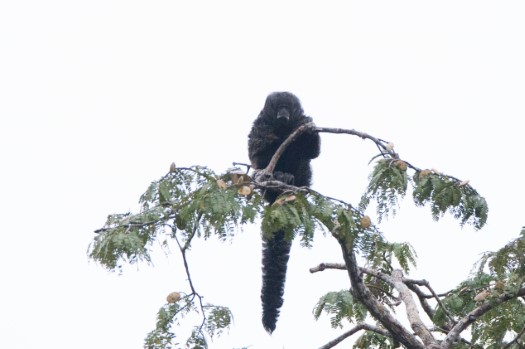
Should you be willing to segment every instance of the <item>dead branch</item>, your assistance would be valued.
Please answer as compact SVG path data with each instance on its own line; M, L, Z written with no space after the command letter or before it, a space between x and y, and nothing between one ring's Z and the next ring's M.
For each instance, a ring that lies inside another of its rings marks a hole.
M309 269L310 273L314 273L323 271L326 269L332 269L345 270L347 269L345 265L341 263L322 263L317 266Z
M396 319L385 306L378 301L364 283L358 267L355 255L351 248L344 239L338 238L338 241L342 249L343 255L352 287L352 292L366 307L372 316L384 326L391 334L394 340L399 342L409 349L424 349L428 347L421 342Z

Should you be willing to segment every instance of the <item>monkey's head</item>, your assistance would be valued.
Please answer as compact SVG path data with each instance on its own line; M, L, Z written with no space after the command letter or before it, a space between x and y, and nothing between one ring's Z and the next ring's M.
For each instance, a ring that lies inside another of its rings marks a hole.
M283 122L286 122L292 119L299 117L303 115L303 110L300 103L299 99L293 94L289 92L274 92L269 95L266 100L265 105L263 109L261 114L263 114L267 117L274 118Z

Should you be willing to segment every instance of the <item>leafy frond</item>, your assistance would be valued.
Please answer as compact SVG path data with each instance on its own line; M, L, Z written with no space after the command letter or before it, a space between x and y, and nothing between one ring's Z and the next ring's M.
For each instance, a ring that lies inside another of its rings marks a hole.
M430 206L433 219L438 220L448 211L457 219L459 219L461 226L467 223L471 224L475 229L480 229L486 222L488 214L488 207L485 199L478 194L469 184L462 183L455 179L429 170L418 171L414 175L414 182L416 185L413 194L415 205L422 206L428 203Z
M392 338L384 336L376 332L372 331L365 331L356 341L352 347L352 348L357 349L368 349L372 348L377 349L390 349L394 348L394 343Z
M215 233L221 240L232 236L234 229L247 223L253 223L262 210L263 204L262 197L253 191L253 187L247 182L235 182L229 174L219 176L205 167L195 166L187 168L175 168L159 180L152 182L140 199L141 212L136 214L127 213L110 215L103 228L96 230L98 234L89 248L88 256L110 270L114 270L125 262L132 263L144 260L148 262L152 259L148 253L152 243L161 235L180 233L184 244L189 244L195 235L207 237Z
M473 347L488 348L504 348L509 338L514 337L524 329L525 325L525 304L522 299L516 298L505 302L485 313L474 322L471 327L471 343ZM449 293L442 300L442 304L454 318L459 318L463 317L485 302L490 302L507 291L502 283L494 278L494 276L484 273L477 273L474 277L462 282L456 289ZM443 326L447 321L445 313L442 307L438 306L433 319L436 325Z
M375 226L371 224L369 217L364 216L361 212L350 205L340 201L329 199L317 193L311 193L310 215L320 224L333 234L337 239L342 240L358 253L362 254L367 259L376 251L378 242L384 239L381 233Z
M379 222L384 218L386 218L391 214L394 216L399 206L399 200L403 198L406 194L408 179L406 168L406 164L402 160L388 159L382 159L377 161L375 166L369 177L369 183L367 189L360 202L359 208L364 211L368 205L371 199L375 199L377 203L377 211Z
M205 327L208 334L212 339L216 335L221 335L223 331L231 325L233 317L231 312L229 308L221 306L208 305L204 308L206 315L206 322Z
M172 343L176 336L171 330L172 324L177 314L181 311L181 307L176 303L163 306L159 311L157 315L157 319L156 328L147 335L144 346L147 349L169 349L173 348L173 345L178 345L178 343Z
M504 303L488 312L472 325L471 333L472 337L472 342L480 345L485 348L504 348L509 338L513 338L525 328L525 303L520 299L513 299Z
M195 303L196 299L195 295L188 295L174 303L165 305L159 309L157 316L156 328L147 335L144 347L147 349L158 349L173 348L173 345L179 345L179 343L174 343L175 335L172 329L174 323L179 323L189 312L199 312L198 309L202 309L204 313L204 321L200 325L195 327L187 341L186 345L190 348L207 348L208 344L203 329L204 329L210 338L221 335L225 329L229 328L232 322L232 315L230 310L226 307L209 304L205 305L201 308Z
M408 274L410 270L410 266L416 266L416 260L417 256L416 252L409 243L391 243L384 240L378 240L375 248L367 259L370 264L370 267L384 272L389 274L393 269L394 258L399 264L403 271Z
M508 243L498 251L484 253L478 264L479 264L478 269L480 273L487 267L490 274L501 280L506 279L513 275L517 278L525 278L525 227L522 229L518 238Z
M186 343L186 348L191 349L206 349L208 348L208 344L205 337L203 333L200 329L199 327L195 327L191 334Z
M112 227L102 231L98 234L90 245L89 252L89 257L104 266L109 270L114 270L121 267L123 262L132 264L143 260L150 262L151 260L147 246L154 238L158 225L157 220L159 215L154 212L150 211L145 215L141 216L139 215L123 214L109 215L105 226Z
M452 316L457 317L463 316L474 309L476 305L476 296L481 292L489 289L492 281L495 279L487 274L478 274L473 277L466 280L461 283L453 290L446 295L442 300L442 304ZM447 319L444 311L439 305L435 311L434 321L440 326L444 325Z
M313 311L315 319L318 319L321 315L324 312L330 316L330 320L332 328L343 328L343 320L347 320L351 323L361 322L365 319L368 313L365 306L353 297L351 293L347 290L342 290L338 292L330 292L320 298Z

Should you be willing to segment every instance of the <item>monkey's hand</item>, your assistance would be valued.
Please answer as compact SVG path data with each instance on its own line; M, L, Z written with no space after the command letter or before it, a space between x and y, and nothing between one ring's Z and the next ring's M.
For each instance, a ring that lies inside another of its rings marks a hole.
M264 170L254 170L253 178L254 178L256 183L266 182L271 180L274 178L272 173L269 172L263 169Z
M284 172L279 171L275 171L273 174L265 170L256 170L254 173L254 177L255 181L261 183L261 182L265 182L273 180L276 180L282 182L286 184L293 185L294 183L294 177L292 174Z
M292 174L284 172L279 171L275 171L274 174L274 178L277 180L282 182L286 184L293 185L294 183L294 177Z

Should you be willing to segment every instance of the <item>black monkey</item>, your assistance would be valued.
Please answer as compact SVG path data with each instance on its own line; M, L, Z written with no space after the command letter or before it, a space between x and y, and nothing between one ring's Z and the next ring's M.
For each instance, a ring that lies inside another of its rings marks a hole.
M267 97L264 107L255 121L248 137L249 156L252 166L256 170L261 170L265 168L278 148L291 133L302 125L312 122L312 118L305 116L299 100L296 96L288 92L274 92ZM283 303L283 298L287 264L291 247L291 241L287 240L283 231L277 231L269 238L263 238L262 264L263 278L261 296L263 310L262 321L266 330L271 333L275 330L279 311ZM312 174L309 161L320 154L320 138L317 132L305 131L288 146L278 161L273 174L275 179L297 186L310 186ZM273 203L280 193L276 190L266 190L264 194L266 202Z

